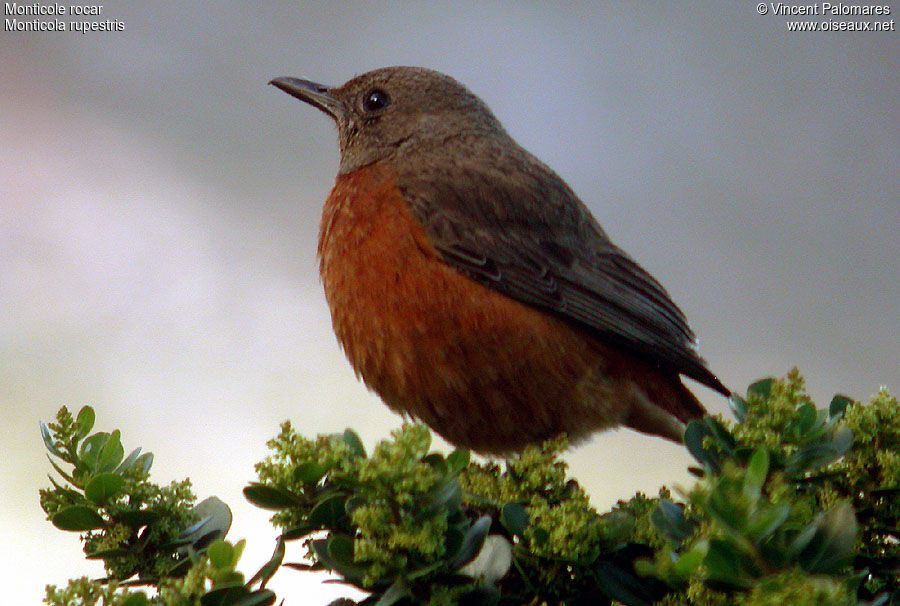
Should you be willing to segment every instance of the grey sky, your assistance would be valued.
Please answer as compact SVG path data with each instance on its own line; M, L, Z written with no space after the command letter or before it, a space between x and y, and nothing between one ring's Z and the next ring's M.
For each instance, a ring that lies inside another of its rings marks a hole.
M236 509L233 538L248 537L242 568L253 571L270 553L274 536L263 512L244 506L240 491L280 421L288 418L309 435L356 426L370 445L400 422L356 381L333 339L316 271L315 244L319 213L337 169L336 133L326 117L265 84L273 76L292 75L335 84L375 67L402 64L435 68L459 79L486 100L511 134L568 180L614 239L662 282L689 317L707 361L727 385L741 391L754 379L799 366L820 406L837 390L865 400L883 384L900 391L900 40L895 32L788 32L784 17L760 16L749 2L583 5L419 3L250 3L106 2L102 17L124 21L125 32L62 33L0 32L0 400L7 419L0 471L14 486L0 509L0 571L23 571L3 583L20 604L38 602L44 584L101 571L81 562L78 541L43 522L35 493L49 471L36 428L62 405L94 404L102 430L121 426L127 447L141 446L156 453L155 478L161 484L190 475L200 498L216 493ZM677 447L627 431L597 436L570 454L571 467L600 507L684 475L687 459ZM283 571L274 581L296 602L298 573ZM725 411L725 402L705 389L696 390L712 411ZM331 585L320 601L344 591Z

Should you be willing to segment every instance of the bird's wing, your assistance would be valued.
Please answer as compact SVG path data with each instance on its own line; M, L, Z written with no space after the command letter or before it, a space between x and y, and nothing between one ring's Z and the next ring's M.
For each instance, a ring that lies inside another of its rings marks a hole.
M727 395L727 391L696 352L696 340L684 316L658 282L612 242L579 199L555 173L522 150L523 157L505 161L506 172L464 161L449 171L438 165L401 176L398 182L417 217L425 227L427 235L445 262L477 281L519 301L554 312L585 327L650 362L695 379Z

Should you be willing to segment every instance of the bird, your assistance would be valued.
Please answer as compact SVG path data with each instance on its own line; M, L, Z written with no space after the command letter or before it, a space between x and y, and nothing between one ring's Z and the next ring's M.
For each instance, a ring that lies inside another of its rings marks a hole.
M506 131L485 102L451 76L422 67L395 66L368 71L335 88L295 77L275 77L269 84L327 114L337 126L340 151L338 175L323 208L318 243L319 268L335 334L356 375L394 411L426 424L453 445L487 455L509 455L564 433L573 445L604 429L621 426L681 443L687 423L706 414L704 407L680 379L684 375L728 397L729 392L698 354L697 340L684 315L659 282L612 242L584 203L554 171L518 144Z

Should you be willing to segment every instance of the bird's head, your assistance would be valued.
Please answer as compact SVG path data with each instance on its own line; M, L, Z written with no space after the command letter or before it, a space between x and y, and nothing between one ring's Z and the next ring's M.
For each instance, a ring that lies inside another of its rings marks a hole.
M390 156L402 146L446 142L449 138L477 134L505 134L499 122L485 103L453 78L432 70L414 67L387 67L362 74L337 87L331 87L306 80L289 77L274 78L270 83L285 92L323 111L334 119L339 129L341 157L340 174L345 174Z

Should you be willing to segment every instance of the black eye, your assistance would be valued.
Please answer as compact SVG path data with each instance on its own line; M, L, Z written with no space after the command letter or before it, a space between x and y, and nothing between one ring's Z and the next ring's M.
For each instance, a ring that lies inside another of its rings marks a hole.
M387 93L379 89L373 89L367 93L363 99L363 106L366 111L372 112L380 109L390 104L390 98Z

